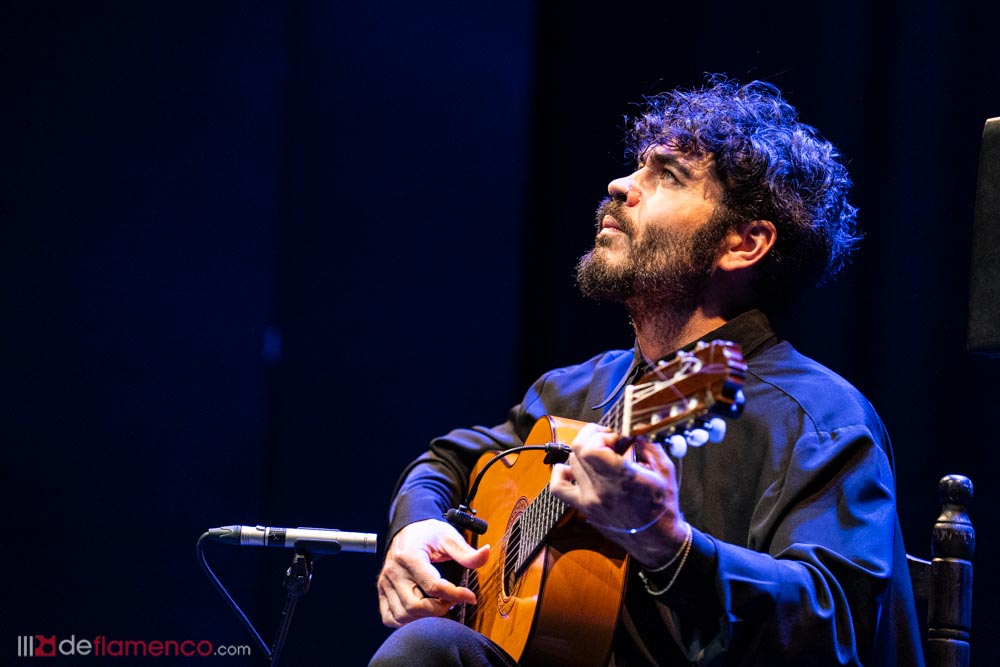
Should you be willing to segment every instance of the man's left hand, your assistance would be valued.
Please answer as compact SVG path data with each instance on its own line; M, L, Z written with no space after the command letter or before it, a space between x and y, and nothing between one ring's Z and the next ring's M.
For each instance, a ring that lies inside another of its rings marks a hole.
M618 434L598 424L587 424L579 432L571 444L572 453L565 464L556 464L553 468L549 486L552 494L580 512L602 534L624 547L631 555L648 568L655 568L670 560L684 541L687 530L680 512L674 464L660 446L639 437L622 456L614 450L620 439Z

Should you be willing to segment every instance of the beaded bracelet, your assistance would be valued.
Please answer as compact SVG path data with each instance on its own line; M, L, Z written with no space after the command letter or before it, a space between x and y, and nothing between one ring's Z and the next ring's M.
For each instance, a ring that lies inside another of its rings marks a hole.
M686 535L678 552L664 565L654 570L648 570L640 569L638 574L643 583L644 587L649 594L653 596L659 596L665 594L674 584L685 564L691 549L693 541L693 530L689 524L686 524ZM661 589L657 590L653 588L650 581L646 575L647 570L649 573L661 572L667 569L674 564L678 557L680 557L680 561L669 582Z

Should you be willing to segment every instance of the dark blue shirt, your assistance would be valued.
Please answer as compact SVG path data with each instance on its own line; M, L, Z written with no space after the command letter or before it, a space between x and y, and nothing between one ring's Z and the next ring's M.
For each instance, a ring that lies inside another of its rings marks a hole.
M704 337L740 343L748 368L744 388L746 406L721 443L692 448L678 464L681 511L694 530L692 548L673 586L663 596L651 597L634 574L630 578L616 637L612 664L619 666L688 664L767 665L810 664L921 665L922 659L904 550L896 514L892 455L886 430L869 402L841 377L777 339L763 313L751 310ZM390 539L403 525L441 515L465 497L471 467L486 450L521 445L537 420L548 415L595 422L642 369L641 356L635 351L609 351L576 366L553 370L540 378L500 426L456 430L431 442L430 449L403 472L390 513Z

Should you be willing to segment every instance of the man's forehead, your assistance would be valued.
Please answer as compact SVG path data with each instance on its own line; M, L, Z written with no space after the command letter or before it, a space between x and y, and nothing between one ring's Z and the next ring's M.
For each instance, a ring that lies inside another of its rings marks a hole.
M688 178L714 178L714 155L707 152L684 151L671 144L663 143L653 143L648 146L639 154L637 167L641 168L648 165L657 166L673 166Z
M646 146L638 155L638 163L643 164L651 160L679 162L692 167L703 168L707 167L714 159L711 153L680 149L675 145L668 143L658 143L654 142Z

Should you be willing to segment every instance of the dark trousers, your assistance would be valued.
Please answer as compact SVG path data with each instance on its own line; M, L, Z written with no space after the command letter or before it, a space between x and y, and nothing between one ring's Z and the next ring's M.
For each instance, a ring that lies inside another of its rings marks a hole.
M445 667L516 667L517 663L499 647L481 634L455 621L444 618L431 617L417 620L394 631L386 640L369 663L369 667L417 667L422 666Z

